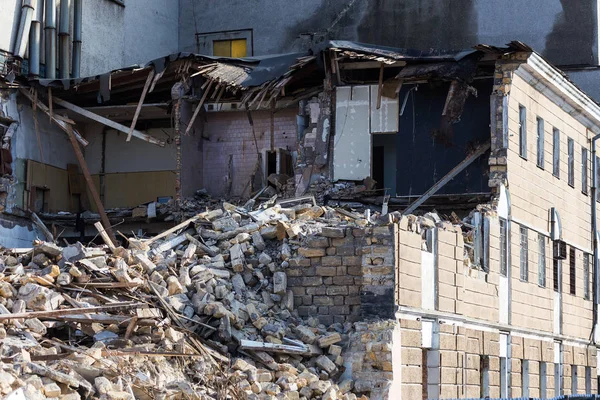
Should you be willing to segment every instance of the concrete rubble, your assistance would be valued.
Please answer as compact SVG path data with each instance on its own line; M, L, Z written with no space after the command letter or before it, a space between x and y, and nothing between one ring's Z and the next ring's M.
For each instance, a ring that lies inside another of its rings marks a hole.
M318 240L317 233L333 238L344 237L344 228L363 227L373 223L360 215L318 206L309 201L283 207L272 202L256 208L251 200L243 207L227 203L194 216L175 230L147 239L130 238L126 247L95 246L87 247L79 243L63 247L37 240L31 250L3 251L0 260L0 395L7 399L282 399L368 399L364 394L353 393L353 382L346 373L342 353L354 329L351 322L322 325L316 317L301 318L296 310L286 271L295 257L315 255L301 253L326 249L305 247L306 240Z

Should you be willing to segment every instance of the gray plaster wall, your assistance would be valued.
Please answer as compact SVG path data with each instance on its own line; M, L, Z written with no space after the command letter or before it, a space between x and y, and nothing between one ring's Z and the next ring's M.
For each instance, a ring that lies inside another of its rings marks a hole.
M479 43L502 45L512 40L523 41L558 65L598 64L598 0L360 0L298 0L294 1L274 0L180 0L179 48L183 51L197 51L195 33L241 29L253 29L253 46L255 55L260 55L306 49L313 43L328 39L345 39L390 46L422 49L435 48L456 49L467 48Z
M82 48L81 77L99 74L118 68L135 64L144 64L156 58L176 52L178 48L178 35L179 5L177 0L124 0L125 6L111 0L83 1L82 22ZM11 52L15 40L21 12L21 0L0 0L0 50ZM71 36L72 41L72 28L73 10L71 9L70 17ZM38 0L38 3L43 4L45 0Z

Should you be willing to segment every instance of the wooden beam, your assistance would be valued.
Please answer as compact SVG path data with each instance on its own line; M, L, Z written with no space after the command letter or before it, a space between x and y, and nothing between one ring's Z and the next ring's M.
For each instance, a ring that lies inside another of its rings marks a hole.
M147 93L154 77L155 73L154 69L151 69L149 73L142 92L141 96L134 115L130 128L126 141L129 142L131 139L134 130L145 99Z
M168 236L169 235L181 229L186 227L192 222L194 222L200 218L200 217L201 216L197 215L177 225L146 241L143 243L149 246L156 241Z
M59 116L51 113L48 107L45 106L40 100L36 100L33 96L28 90L24 88L20 88L20 92L32 102L36 104L38 108L48 115L50 116L51 120L57 124L66 134L67 132L66 124L74 125L75 122L65 117ZM80 143L85 147L90 143L86 140L73 128L72 130L79 143Z
M307 355L311 353L307 346L300 347L296 346L263 342L252 341L250 340L242 339L240 342L240 349L245 350L272 352L288 354L294 354Z
M34 211L31 215L31 218L34 224L43 232L45 236L47 241L51 242L55 242L54 237L52 234L45 225L40 219Z
M186 128L184 135L188 135L191 130L196 119L209 93L213 82L214 81L210 80L207 87L206 87L203 95L190 120Z
M66 125L68 135L81 168L89 190L93 200L96 206L105 230L113 243L117 242L113 232L108 218L93 181L82 152L76 139L73 134L71 125Z
M406 209L402 212L403 215L407 215L411 213L433 195L474 161L486 152L491 147L489 142L478 148L437 182L428 190L416 200Z
M365 61L361 62L345 62L339 63L340 70L350 70L367 69L371 69L380 68L382 62L376 61ZM384 68L397 67L401 67L406 65L406 62L402 61L397 61L392 64L384 64Z
M129 128L123 125L104 117L98 115L91 112L71 103L55 97L54 102L61 106L77 113L87 118L117 130L129 134ZM133 129L132 135L147 142L164 147L165 145L164 141L162 141L144 133Z
M385 63L381 63L379 75L378 89L377 102L377 110L379 110L381 106L381 101L383 86L383 76Z
M111 239L105 229L100 222L95 222L94 225L95 227L98 231L103 240L108 246L111 252L113 252L116 248L115 244Z
M0 315L0 321L6 320L17 319L44 318L48 317L49 318L66 315L83 315L101 312L114 311L112 312L122 311L139 308L144 308L149 306L145 303L135 302L127 302L123 303L119 303L102 306L64 309L45 311L33 311L20 313L4 314Z

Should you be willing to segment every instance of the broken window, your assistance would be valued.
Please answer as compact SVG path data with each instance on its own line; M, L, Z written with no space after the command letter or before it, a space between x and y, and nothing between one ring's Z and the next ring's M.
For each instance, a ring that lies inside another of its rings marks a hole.
M538 116L537 121L537 166L543 169L544 167L544 120Z
M589 258L589 254L585 253L583 255L583 278L584 298L587 300L591 299L590 298L590 287Z
M575 183L574 182L574 142L572 138L568 138L568 184L573 187L574 187Z
M582 176L582 192L587 195L588 193L588 149L582 146L582 156L581 160Z
M241 58L247 56L247 43L246 39L235 39L231 40L213 40L213 55L215 56L224 57Z
M475 212L471 221L473 226L472 237L472 261L474 266L478 267L485 272L489 272L489 219L484 216L481 212Z
M519 105L519 153L521 157L527 159L527 138L526 117L526 109L523 105Z
M539 286L544 287L546 286L546 241L545 243L546 238L542 234L538 234L538 282Z
M576 295L576 252L575 248L571 247L570 249L569 256L569 291L571 295Z
M503 218L499 218L500 230L500 274L507 277L507 259L508 255L507 236L507 220Z
M557 128L553 128L553 175L558 178L560 178L560 132Z
M523 281L528 281L528 229L522 225L520 228L520 279Z

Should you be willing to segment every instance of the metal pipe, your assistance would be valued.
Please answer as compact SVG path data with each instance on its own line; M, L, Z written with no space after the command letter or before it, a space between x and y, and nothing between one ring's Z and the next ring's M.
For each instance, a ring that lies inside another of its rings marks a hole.
M32 21L30 30L29 45L29 75L38 77L40 73L40 55L41 21Z
M69 18L70 4L69 0L61 0L60 3L59 30L59 79L65 79L69 78L69 72L70 64L69 59L70 49Z
M44 50L45 46L45 40L43 26L44 28L44 0L37 0L37 3L34 21L38 21L40 24L40 32L39 37L40 49L39 58L40 62L40 66L45 63L45 54Z
M600 295L598 286L599 264L598 256L597 211L597 175L596 142L600 137L600 133L592 138L592 152L592 176L591 199L592 236L593 248L593 299L593 334L592 340L595 345L596 343L596 330L598 322L598 306Z
M28 42L32 19L33 19L36 3L37 0L22 0L21 16L19 26L13 52L13 55L22 59L24 58Z
M72 77L77 79L80 75L81 59L82 33L82 0L73 0L74 16L73 42L72 61Z
M56 79L56 13L55 0L45 0L45 51L46 73L46 78L51 79Z

